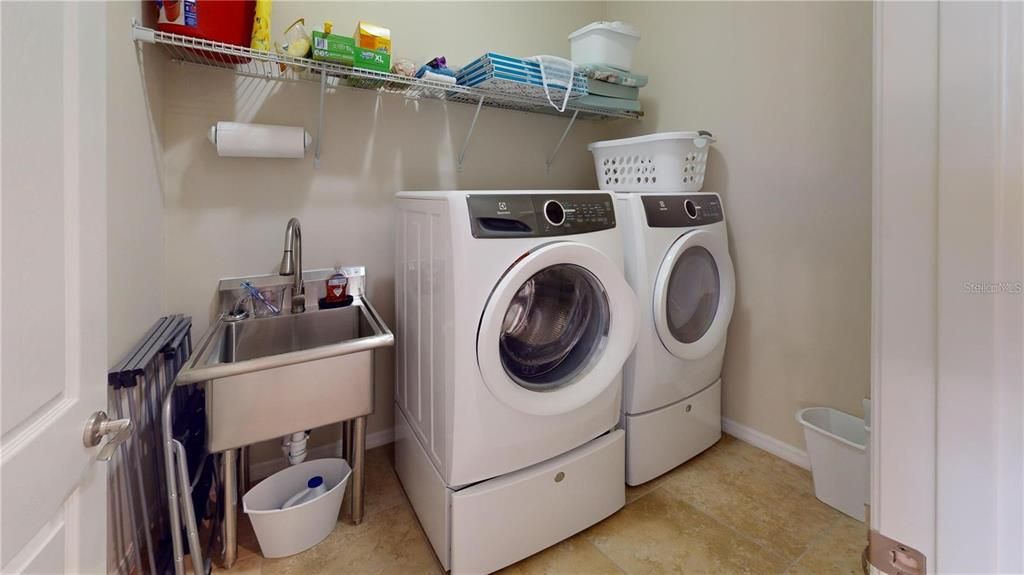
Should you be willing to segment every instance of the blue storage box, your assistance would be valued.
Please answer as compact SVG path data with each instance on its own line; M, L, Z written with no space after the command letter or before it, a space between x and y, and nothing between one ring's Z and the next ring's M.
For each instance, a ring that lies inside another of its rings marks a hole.
M490 52L475 60L461 69L456 75L457 84L466 86L483 88L496 91L542 98L546 97L543 79L539 63ZM580 72L575 72L573 84L571 88L570 99L584 96L587 92L587 78ZM552 98L563 97L566 86L556 81L549 81Z

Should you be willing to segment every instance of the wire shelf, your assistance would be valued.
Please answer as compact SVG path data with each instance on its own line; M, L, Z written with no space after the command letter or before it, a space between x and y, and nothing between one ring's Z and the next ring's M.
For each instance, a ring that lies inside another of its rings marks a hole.
M133 35L136 40L161 46L171 59L177 62L230 71L238 75L276 81L324 83L330 88L347 87L397 95L409 99L429 99L526 112L550 114L582 119L641 118L643 112L629 112L584 105L569 101L564 112L557 112L546 99L462 86L351 67L335 63L295 57L155 30L133 23Z

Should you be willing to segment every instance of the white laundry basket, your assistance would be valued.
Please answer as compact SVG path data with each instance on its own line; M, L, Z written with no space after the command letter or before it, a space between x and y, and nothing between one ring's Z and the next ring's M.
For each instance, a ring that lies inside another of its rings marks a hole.
M867 434L864 420L831 408L821 407L812 407L800 410L797 414L797 421L803 426L805 441L810 462L816 497L830 506L863 522L868 494Z
M263 555L269 558L283 557L295 554L310 548L325 539L335 528L351 469L348 463L342 459L331 458L307 461L287 468L265 479L245 494L243 498L244 512L249 515ZM308 479L318 475L323 477L327 492L307 502L282 510L281 506L294 494L306 487Z
M694 132L667 132L622 139L594 142L587 146L593 154L600 189L623 192L698 192L703 187L708 160L709 147L715 140L708 131Z

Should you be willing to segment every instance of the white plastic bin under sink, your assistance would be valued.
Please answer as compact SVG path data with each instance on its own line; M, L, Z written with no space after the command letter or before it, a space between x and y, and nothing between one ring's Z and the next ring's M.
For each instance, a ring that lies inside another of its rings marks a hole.
M344 459L328 458L307 461L287 468L265 479L245 494L243 498L243 509L249 516L264 556L270 558L285 557L309 549L326 538L335 528L351 469ZM282 510L281 506L293 495L307 487L308 480L317 475L322 476L328 492L307 502Z
M863 522L868 491L867 433L864 420L831 408L821 407L812 407L800 410L796 416L797 421L803 426L805 441L810 462L816 497L830 506Z

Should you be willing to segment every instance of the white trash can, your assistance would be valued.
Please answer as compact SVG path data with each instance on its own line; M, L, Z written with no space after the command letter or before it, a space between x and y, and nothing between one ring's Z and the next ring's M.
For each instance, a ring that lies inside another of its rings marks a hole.
M868 496L868 464L866 452L867 438L864 420L831 408L821 407L813 407L800 410L796 415L797 421L803 426L805 441L810 462L816 497L830 506L860 521L864 521L865 506Z
M245 494L243 498L244 512L249 515L263 555L269 558L285 557L306 550L325 539L335 528L351 469L346 460L332 458L307 461L287 468L265 479ZM328 490L316 498L301 504L282 510L281 506L293 495L306 487L309 479L314 476L321 476Z

